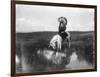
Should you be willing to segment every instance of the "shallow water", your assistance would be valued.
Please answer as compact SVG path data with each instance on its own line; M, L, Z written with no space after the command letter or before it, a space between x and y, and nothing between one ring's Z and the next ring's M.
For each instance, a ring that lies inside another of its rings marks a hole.
M17 67L15 68L17 68L16 72L20 72L29 73L39 71L51 71L55 69L59 69L60 71L60 69L69 70L74 70L83 69L92 68L93 67L91 63L90 65L85 59L79 60L78 58L78 54L77 56L76 52L73 52L71 56L70 57L70 62L67 64L63 62L63 58L65 58L66 59L65 62L67 60L66 56L66 54L62 53L57 53L54 55L53 56L54 51L48 50L46 50L42 52L39 50L38 49L37 54L39 58L37 58L33 60L34 64L31 65L28 61L27 63L26 60L28 58L32 59L29 57L27 57L27 58L23 55L22 54L21 61L22 59L21 63L18 62L20 61L18 57L16 56ZM20 63L22 65L19 65ZM32 58L34 58L33 56Z

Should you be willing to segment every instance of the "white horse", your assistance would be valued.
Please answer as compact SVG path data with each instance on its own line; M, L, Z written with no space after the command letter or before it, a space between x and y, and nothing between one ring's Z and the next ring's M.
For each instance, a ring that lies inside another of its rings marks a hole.
M61 36L59 34L55 34L57 35L54 35L50 42L49 46L50 46L54 49L58 48L57 49L57 50L61 50L61 46L62 40Z
M57 48L57 50L61 51L62 41L63 41L62 37L58 34L54 35L50 42L49 47L51 46L54 50L55 49ZM70 37L70 33L67 31L66 33L69 35L64 39L67 39L69 48L70 48L70 39L71 41Z

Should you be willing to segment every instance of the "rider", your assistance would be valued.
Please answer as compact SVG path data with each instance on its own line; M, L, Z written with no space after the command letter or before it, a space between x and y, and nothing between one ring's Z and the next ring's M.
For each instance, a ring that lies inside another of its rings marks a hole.
M64 17L59 17L58 19L59 23L58 34L62 37L63 41L64 41L66 38L68 42L68 46L70 49L70 34L67 30L66 32L67 19Z
M62 50L62 43L65 42L63 41L67 39L69 49L70 47L70 34L67 30L66 32L67 19L64 17L60 17L58 18L59 24L58 33L57 34L59 35L54 36L51 40L49 45L49 49L50 48L58 52ZM57 48L58 45L59 45L60 49ZM53 53L56 54L56 52ZM59 37L58 38L58 36L59 36ZM61 38L60 39L60 37L61 37ZM59 44L58 44L58 43L59 43Z

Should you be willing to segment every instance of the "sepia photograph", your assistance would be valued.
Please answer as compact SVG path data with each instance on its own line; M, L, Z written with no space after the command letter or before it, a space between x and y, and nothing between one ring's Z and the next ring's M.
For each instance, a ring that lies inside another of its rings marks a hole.
M65 72L74 71L94 70L96 69L96 23L95 18L96 20L95 6L85 6L85 5L81 7L81 5L74 7L74 5L72 6L71 7L70 3L68 7L66 3L64 6L63 6L59 4L56 6L55 7L54 3L48 4L48 5L44 3L42 4L33 2L33 4L21 3L20 2L15 4L15 55L14 53L15 59L15 73L17 74L21 74L25 73L30 74L32 73L35 74L46 72L53 72L51 73L58 71L58 72L65 71Z

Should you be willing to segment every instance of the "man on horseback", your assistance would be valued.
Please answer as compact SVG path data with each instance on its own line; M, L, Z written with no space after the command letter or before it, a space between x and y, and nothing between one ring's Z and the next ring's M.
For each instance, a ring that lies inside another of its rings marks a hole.
M67 39L69 49L70 47L70 39L71 41L70 36L70 34L67 30L66 32L67 19L65 17L61 17L59 18L58 19L59 23L58 34L54 35L50 42L49 46L51 46L54 50L55 48L57 52L60 51L61 51L62 43L63 42L65 42L63 41ZM55 53L56 53L56 52L55 51Z

